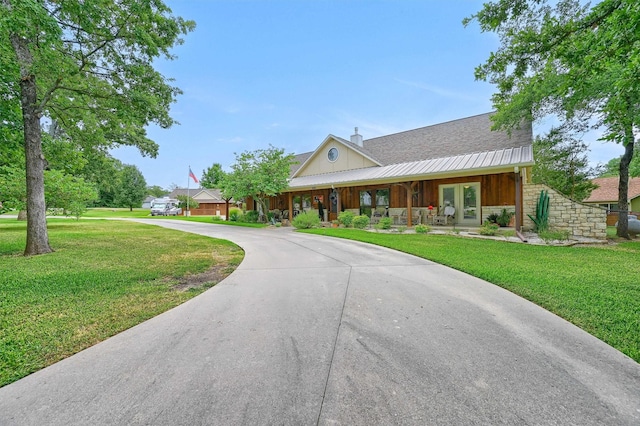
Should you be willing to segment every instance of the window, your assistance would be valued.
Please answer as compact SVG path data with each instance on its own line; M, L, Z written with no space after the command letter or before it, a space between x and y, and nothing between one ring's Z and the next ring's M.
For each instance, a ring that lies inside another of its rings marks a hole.
M334 162L338 159L339 153L338 149L334 147L328 150L327 157L330 162Z

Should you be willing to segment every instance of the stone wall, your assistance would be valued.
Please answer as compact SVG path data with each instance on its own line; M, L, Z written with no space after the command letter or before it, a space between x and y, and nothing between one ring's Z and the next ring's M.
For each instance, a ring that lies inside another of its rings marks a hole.
M545 185L537 184L524 184L523 189L523 230L533 230L534 224L528 215L535 217L536 206L542 190L547 190L549 197L549 225L551 229L569 231L571 235L578 237L584 237L602 239L606 239L606 210L600 207L583 204L569 199L563 195L550 188Z

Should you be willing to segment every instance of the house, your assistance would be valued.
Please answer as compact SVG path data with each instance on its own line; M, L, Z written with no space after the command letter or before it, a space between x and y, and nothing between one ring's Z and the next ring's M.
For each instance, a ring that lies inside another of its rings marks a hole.
M411 226L419 222L432 223L434 216L448 206L455 210L454 221L458 225L480 226L489 214L498 213L504 208L516 213L516 227L522 223L522 184L530 181L531 168L534 163L532 145L532 127L529 122L511 132L491 131L491 113L478 115L380 137L366 139L356 130L349 140L329 134L314 151L297 155L297 163L292 167L289 187L286 191L270 200L270 209L280 210L284 217L293 217L298 211L319 210L321 204L327 220L336 219L339 212L347 210L370 216L390 216L395 223Z
M198 202L199 206L196 208L189 208L190 215L204 215L219 216L226 219L228 212L229 205L233 206L234 202L231 200L225 200L219 189L197 188L193 189L181 188L175 188L169 195L170 198L176 198L180 195L187 195Z
M607 218L607 224L612 227L618 219L618 194L619 176L592 179L592 183L598 186L591 194L588 198L583 201L586 204L596 205L606 209L608 213ZM629 178L628 199L630 214L640 215L640 177Z
M143 200L142 204L142 208L145 209L150 209L151 207L151 203L157 198L151 195L149 195Z

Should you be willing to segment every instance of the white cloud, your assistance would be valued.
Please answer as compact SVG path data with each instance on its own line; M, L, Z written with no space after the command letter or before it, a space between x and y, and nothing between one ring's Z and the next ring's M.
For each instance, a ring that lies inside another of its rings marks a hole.
M431 85L420 82L413 82L395 78L395 81L408 86L415 87L419 89L424 90L443 97L457 100L468 101L476 101L476 98L465 93L454 91L449 89Z

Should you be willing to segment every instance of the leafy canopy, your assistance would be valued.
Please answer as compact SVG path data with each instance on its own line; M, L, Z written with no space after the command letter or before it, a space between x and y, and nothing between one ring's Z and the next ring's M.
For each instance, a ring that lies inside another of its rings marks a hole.
M640 3L636 0L602 0L592 7L577 0L498 0L485 3L479 12L462 22L466 25L475 20L483 31L496 32L500 39L500 47L490 55L486 62L476 68L476 78L496 84L497 90L492 99L497 111L493 118L496 128L511 129L525 120L535 120L550 116L558 117L565 127L582 130L591 126L605 129L602 139L620 143L626 148L619 165L620 176L618 202L621 212L617 231L619 236L629 238L626 212L628 208L627 196L630 164L635 146L635 133L640 123Z
M156 156L158 145L146 137L145 126L153 122L164 128L169 127L176 122L169 116L169 107L180 90L153 68L153 59L159 57L174 59L169 49L183 41L178 37L195 28L195 23L171 15L171 10L160 0L69 0L65 1L3 0L0 4L0 53L0 98L14 105L19 105L21 72L27 71L36 77L38 100L36 111L43 116L56 120L70 138L87 144L109 147L119 144L135 146L145 155ZM22 63L10 49L12 36L26 41L32 58L32 64Z
M556 190L573 200L581 201L587 198L596 186L590 180L597 172L590 167L586 153L589 149L585 144L569 134L564 129L554 128L545 136L536 138L533 145L534 155L536 159L536 163L533 167L532 179L534 183L543 183Z
M214 163L212 166L203 171L200 181L201 186L205 188L213 189L217 189L219 185L225 174L220 163Z
M250 151L246 151L236 156L236 162L232 166L232 171L224 177L220 185L223 191L224 196L240 200L250 197L254 199L260 207L261 212L260 216L263 221L268 208L268 198L275 196L285 190L288 186L290 167L294 160L293 154L285 154L284 149L279 149L270 145L269 149Z

